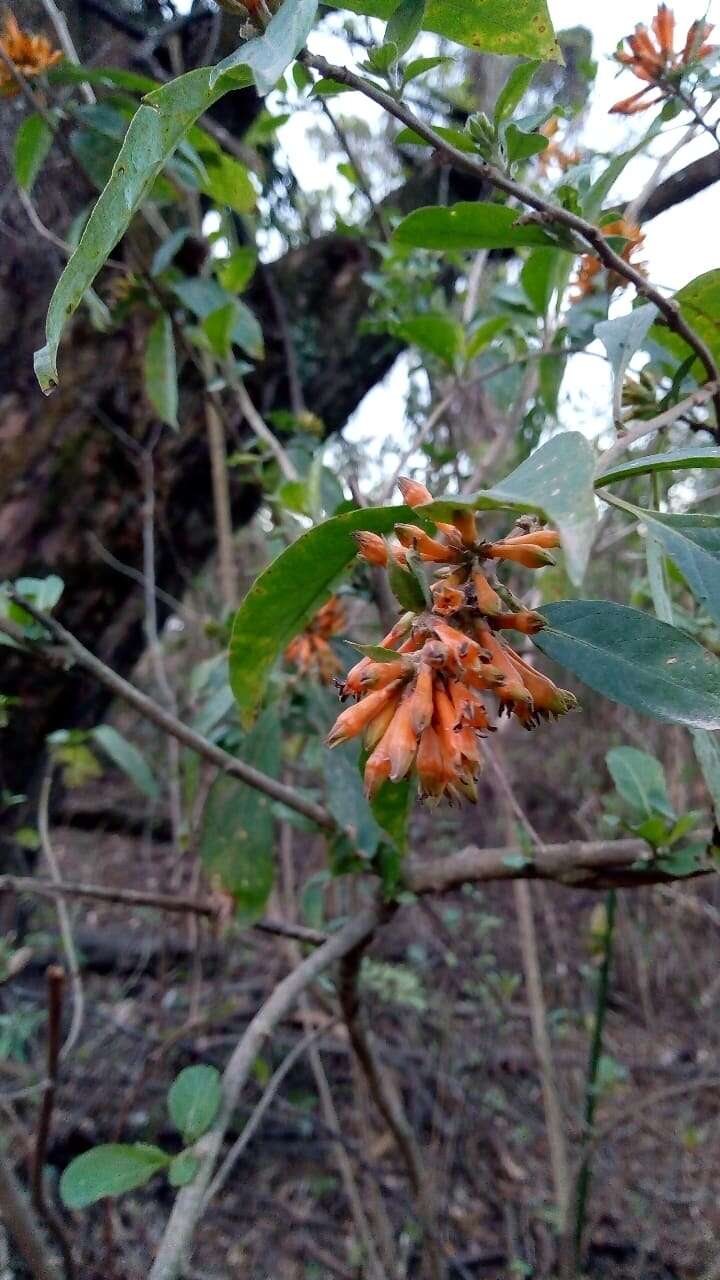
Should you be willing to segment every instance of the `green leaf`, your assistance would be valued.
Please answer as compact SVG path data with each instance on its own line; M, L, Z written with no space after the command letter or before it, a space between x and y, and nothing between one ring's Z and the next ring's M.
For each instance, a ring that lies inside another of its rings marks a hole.
M168 1107L171 1120L186 1144L194 1143L211 1127L219 1110L222 1094L219 1071L213 1066L199 1064L184 1069L178 1074L168 1093Z
M18 186L25 191L30 192L53 144L53 133L43 116L35 113L24 118L17 131L14 144L14 173Z
M251 719L260 700L268 673L278 655L325 601L335 580L357 555L357 548L351 533L364 529L381 534L390 532L396 522L418 521L418 511L402 506L355 511L337 516L307 531L268 566L255 582L235 615L229 650L230 681L243 719Z
M557 246L557 241L541 227L534 224L518 224L520 210L503 205L479 202L461 202L449 207L429 206L415 210L400 222L393 235L394 240L399 244L439 251L469 251L527 246Z
M390 588L403 609L415 612L424 610L427 604L424 591L417 573L411 569L400 566L391 555L388 561L387 571Z
M102 88L122 88L138 94L146 94L159 87L157 81L149 77L117 68L95 68L63 62L58 66L51 68L46 74L49 83L61 85L87 83Z
M509 319L505 316L493 316L478 325L467 339L464 353L467 360L472 360L501 332L505 331L509 326Z
M413 317L399 325L396 331L399 337L429 352L452 367L463 348L464 338L463 328L454 318L441 312L433 313L428 312Z
M155 320L148 334L144 362L144 380L146 393L151 404L162 421L177 430L179 427L177 415L178 411L178 382L172 320L168 313L162 312Z
M672 626L635 609L609 601L580 600L559 602L542 607L542 612L549 625L532 638L537 647L569 670L590 687L609 698L659 720L709 729L720 729L720 661L696 642Z
M653 323L657 314L657 309L654 304L644 304L624 315L599 322L594 326L594 332L606 349L616 383L621 382L631 358L641 346Z
M426 5L426 0L400 0L387 23L383 42L385 45L394 44L397 49L398 56L402 56L411 47L423 26L425 17Z
M218 148L214 151L200 150L205 172L200 181L200 189L213 200L219 204L226 205L234 211L241 214L248 213L254 209L257 201L257 194L250 178L247 168L236 159Z
M255 315L247 305L240 300L235 299L236 317L232 333L232 341L250 356L260 360L264 354L264 341L261 327Z
M385 781L376 793L371 802L372 813L379 826L386 832L399 854L403 855L407 851L409 818L415 791L414 779L406 778L398 782Z
M518 128L513 122L506 127L504 138L504 144L508 162L511 166L542 152L548 147L549 141L544 135L536 131L529 131Z
M125 231L171 155L195 120L229 89L239 87L237 81L220 80L213 90L210 86L211 68L205 67L187 73L149 94L133 117L107 183L88 219L77 247L68 262L52 295L46 321L46 346L35 353L35 372L42 390L47 394L58 383L57 352L63 330L88 288Z
M478 0L428 0L424 28L477 51L562 61L562 56L556 40L546 0ZM387 20L395 7L396 0L330 0L334 7L349 9L356 13Z
M683 317L698 336L704 340L716 362L720 361L720 269L713 269L693 279L675 294L674 301L679 306ZM662 344L679 355L685 355L690 351L685 341L662 325L655 326L654 335ZM696 360L694 370L699 370L703 367Z
M91 730L91 736L116 766L121 769L147 798L154 800L159 796L158 784L142 753L110 725L100 725Z
M439 125L433 125L434 132L458 149L468 154L476 154L475 144L469 134L461 130ZM394 137L397 145L415 145L431 147L433 144L409 127L405 127Z
M665 552L681 571L696 598L715 621L720 623L720 516L705 514L668 514L639 508L627 502L614 499L614 504L629 512L644 523L649 534L661 544Z
M273 17L262 35L245 43L215 67L210 77L209 85L212 90L221 77L229 74L235 77L238 71L244 74L250 70L259 94L263 96L271 92L288 66L304 46L315 21L319 0L292 0L292 3L283 3Z
M274 826L272 801L260 792L234 779L220 776L211 789L204 810L199 844L200 858L208 875L217 877L225 889L232 894L242 920L250 923L262 914L273 886L274 874ZM275 708L269 707L242 742L240 753L245 762L272 776L277 776L280 769L280 727Z
M207 338L213 352L222 359L226 358L230 352L232 345L232 338L237 316L236 299L231 299L227 303L211 312L203 319L201 327Z
M384 648L382 646L370 644L366 645L349 641L345 641L349 646L375 662L384 663L389 663L398 661L398 651Z
M716 822L720 827L720 743L716 735L701 729L691 729L694 751L713 801Z
M673 821L676 816L668 796L664 770L659 760L651 754L633 747L622 746L611 750L605 755L606 763L618 793L627 804L641 815L651 819L657 813Z
M173 1158L168 1169L168 1182L175 1189L189 1184L197 1174L200 1167L200 1161L192 1152L184 1151Z
M254 248L246 247L240 247L233 252L229 258L222 260L218 267L218 277L222 287L232 293L239 293L243 291L250 281L256 269L257 263L257 253Z
M521 271L520 280L523 289L537 316L546 316L555 285L555 272L559 257L559 251L555 249L540 248L533 251L528 257Z
M689 447L665 453L647 455L614 465L610 470L603 473L595 479L595 486L600 487L637 475L670 470L684 470L720 467L720 448L712 447Z
M66 1167L60 1180L60 1197L68 1209L84 1208L105 1197L113 1197L146 1184L157 1172L170 1164L170 1157L156 1146L137 1143L133 1144L106 1144L97 1146L77 1157Z
M539 59L519 64L512 70L498 96L493 115L496 126L511 118L516 108L528 90L533 79L540 65Z
M358 770L357 751L352 745L348 747L337 747L325 753L322 770L325 781L327 807L357 853L367 859L372 858L382 837L382 832L373 814L368 800L365 795L361 776Z
M441 65L449 63L453 60L446 56L432 56L430 57L420 57L412 60L402 68L403 85L408 84L420 76Z
M661 870L669 874L680 878L696 874L706 863L706 850L703 844L695 844L681 850L674 850L658 859L657 864Z
M512 508L523 512L536 511L545 514L560 532L569 576L573 582L579 583L583 577L595 531L596 515L593 491L594 454L586 438L577 432L563 432L554 436L538 449L507 477L489 490L482 490L467 502L439 500L415 510L442 520L450 518L452 510L464 507L479 509Z
M179 227L167 237L156 251L153 257L151 267L151 274L153 278L163 273L171 264L176 255L186 240L191 234L191 227Z

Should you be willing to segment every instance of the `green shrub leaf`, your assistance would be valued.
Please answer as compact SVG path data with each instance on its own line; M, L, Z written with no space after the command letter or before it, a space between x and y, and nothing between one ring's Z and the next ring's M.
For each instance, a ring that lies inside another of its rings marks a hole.
M357 547L352 537L354 531L367 530L381 534L390 532L396 522L418 521L418 511L403 506L354 511L331 518L302 535L267 567L255 582L235 615L229 653L230 682L245 722L251 720L260 700L269 671L278 655L325 601L335 580L357 555Z
M146 1184L157 1172L170 1164L170 1157L156 1146L137 1143L133 1144L106 1144L98 1146L77 1157L66 1167L60 1180L60 1196L68 1209L82 1209L105 1197L113 1197Z
M211 789L204 809L199 847L202 864L209 875L214 876L233 897L240 917L244 923L250 923L262 914L273 887L274 877L273 833L274 826L272 801L262 793L232 778L220 776ZM280 769L280 728L275 708L267 709L240 745L239 753L245 762L272 776L278 776Z
M210 77L209 85L212 90L223 76L251 73L258 91L262 95L270 93L290 63L303 47L314 24L318 7L318 0L285 0L271 20L262 35L243 44L214 68Z
M557 240L541 227L532 223L518 224L520 213L517 209L503 205L479 202L461 202L448 207L440 206L428 206L415 210L403 219L395 230L393 238L398 244L438 251L464 251L532 246L557 246Z
M171 316L164 312L157 316L148 334L144 363L144 379L146 392L151 404L162 421L173 428L178 430L178 383L175 348Z
M543 607L542 612L550 625L532 638L537 647L565 667L591 688L611 699L659 720L708 729L720 729L720 661L696 642L674 627L633 608L608 601L596 600L560 601Z
M679 450L633 458L625 462L616 464L609 470L595 478L595 487L603 487L618 481L638 475L669 470L684 470L720 467L720 448L712 447L695 447L691 446Z
M173 1123L187 1144L193 1143L209 1129L217 1115L222 1097L219 1071L211 1065L198 1064L184 1069L178 1074L168 1093L168 1109Z
M123 771L140 791L149 799L154 800L158 798L159 790L157 782L142 753L120 733L110 725L101 725L91 730L91 736L115 765Z
M611 750L606 755L606 762L617 791L630 807L640 815L647 818L660 814L673 821L676 816L668 796L664 770L659 760L651 754L633 747L622 746Z
M26 191L30 192L52 146L53 140L53 133L45 119L40 114L33 114L26 117L17 130L14 146L14 174L19 187Z
M469 0L428 0L423 27L453 41L484 52L563 61L545 0ZM397 0L330 0L334 7L349 9L356 13L387 20L396 6Z

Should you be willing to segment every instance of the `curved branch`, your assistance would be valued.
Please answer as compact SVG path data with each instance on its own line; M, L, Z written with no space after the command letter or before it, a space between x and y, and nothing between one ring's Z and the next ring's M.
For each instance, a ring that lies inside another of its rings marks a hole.
M350 919L341 930L320 947L278 984L269 998L252 1020L236 1046L223 1075L223 1100L218 1117L213 1126L195 1145L194 1153L200 1161L200 1167L193 1181L178 1194L148 1280L176 1280L181 1271L228 1128L232 1120L242 1091L265 1041L303 993L317 977L371 934L381 919L379 907L372 907Z

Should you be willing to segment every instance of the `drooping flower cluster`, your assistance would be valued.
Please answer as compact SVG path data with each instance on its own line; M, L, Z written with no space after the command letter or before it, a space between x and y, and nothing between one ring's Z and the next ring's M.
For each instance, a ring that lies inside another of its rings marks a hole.
M381 642L382 655L364 656L339 684L342 697L357 700L340 714L326 739L331 747L363 733L368 755L364 775L367 794L372 797L385 780L398 781L415 768L422 796L436 804L443 796L452 801L477 798L476 783L481 761L479 737L493 731L486 699L492 694L502 712L515 716L528 730L577 706L575 697L534 669L515 652L502 634L509 629L532 635L545 625L540 614L518 607L513 596L491 579L494 562L509 561L534 570L555 562L549 551L560 544L556 531L536 527L530 518L519 521L514 531L502 541L487 542L478 533L474 511L458 508L450 523L437 523L436 537L414 524L395 525L396 544L367 531L355 535L361 556L372 564L388 564L391 557L401 564L410 554L435 570L429 607L418 613L407 612ZM405 502L416 507L432 500L428 489L412 480L399 481Z
M702 20L696 20L689 27L683 48L675 51L675 14L665 3L661 3L652 21L652 34L644 24L637 24L634 33L625 38L630 51L621 50L615 55L618 62L630 68L637 77L647 83L643 88L631 96L616 103L610 110L614 113L628 115L643 111L659 103L673 91L669 79L715 50L706 41L714 26ZM659 95L651 100L646 96L656 90Z
M63 56L61 51L54 48L46 36L27 33L19 25L13 14L9 12L5 16L3 27L0 33L0 47L19 73L26 78L32 78L56 64ZM13 96L20 92L20 88L8 67L0 61L0 96Z
M645 239L644 234L636 224L620 217L613 222L607 223L601 228L604 237L624 237L625 243L620 251L620 256L644 275L646 274L646 263L631 260L635 251L641 248ZM581 256L574 283L573 300L578 301L592 292L596 287L604 266L600 259L592 253L586 253ZM625 287L628 282L617 272L609 271L605 283L610 293L619 287Z
M322 683L329 684L333 678L343 667L327 641L343 630L346 624L346 616L342 602L334 595L321 608L304 631L294 637L285 652L285 658L303 674L315 677Z

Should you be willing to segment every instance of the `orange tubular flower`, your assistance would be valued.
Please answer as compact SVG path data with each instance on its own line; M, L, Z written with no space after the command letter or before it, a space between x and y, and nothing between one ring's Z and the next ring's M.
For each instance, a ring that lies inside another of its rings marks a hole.
M329 684L333 678L342 668L341 664L328 643L329 638L343 630L346 621L344 608L340 600L333 596L322 607L311 621L306 630L293 638L285 652L285 659L297 668L302 674L314 676L322 683Z
M614 56L621 65L630 68L639 79L646 82L641 90L611 107L611 113L629 115L648 109L672 94L672 84L667 83L669 79L714 51L714 47L705 42L713 27L698 19L690 25L682 51L677 52L674 47L675 31L675 18L673 12L665 3L661 3L652 21L652 35L645 25L638 23L634 33L625 38L630 51L621 50ZM651 100L646 96L656 90L658 96Z
M358 547L358 554L371 565L386 567L388 562L388 548L382 537L374 533L366 531L360 531L352 535Z
M13 14L9 12L5 16L4 23L0 37L0 47L20 75L28 79L35 77L59 62L63 56L60 50L54 48L46 36L29 34L21 28ZM0 65L0 96L13 96L20 92L20 88L10 71L5 65Z
M327 738L330 747L362 734L369 755L365 768L365 788L371 798L386 781L397 781L415 771L422 796L432 805L444 797L452 803L477 798L477 779L481 764L479 738L493 730L485 699L492 694L503 711L530 729L575 707L575 699L518 657L501 634L507 628L532 636L546 624L540 613L508 607L492 582L493 561L503 559L535 569L554 562L548 550L559 546L559 535L552 529L533 528L535 517L522 518L508 537L492 544L478 534L474 510L462 508L452 514L452 524L439 526L435 538L415 525L396 525L395 533L405 547L412 548L438 579L431 585L432 605L424 612L406 614L382 641L382 648L396 650L398 661L378 662L366 656L356 663L340 686L341 696L358 700L340 714ZM424 505L432 500L428 490L417 482L403 480L401 490L408 505ZM373 545L363 533L357 537L361 556Z

